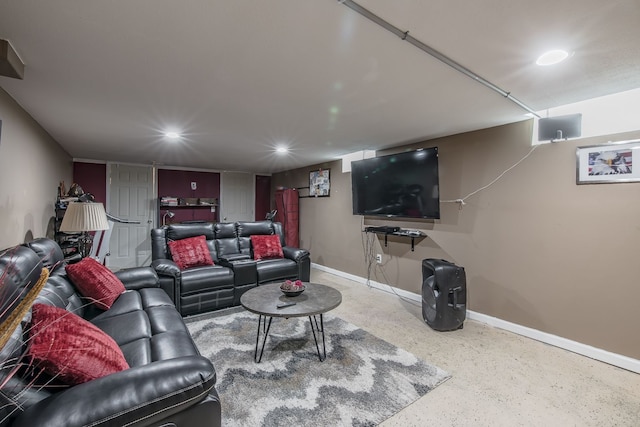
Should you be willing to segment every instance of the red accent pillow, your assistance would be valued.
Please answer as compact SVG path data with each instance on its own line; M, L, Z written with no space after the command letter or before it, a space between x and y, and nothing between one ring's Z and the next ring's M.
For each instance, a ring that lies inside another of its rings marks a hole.
M129 366L121 350L113 339L94 325L73 313L57 307L37 303L32 306L32 318L29 330L29 343L27 354L33 361L34 365L41 368L45 372L60 379L67 384L74 385L82 383L127 369Z
M87 257L74 264L70 264L65 267L66 273L83 296L89 299L99 307L107 311L116 299L126 290L123 284L113 272L93 258Z
M204 235L168 242L172 257L177 266L182 270L192 267L214 265L212 258L206 243L206 239Z
M279 236L277 235L254 235L250 236L253 248L254 260L280 258L284 258L284 256Z

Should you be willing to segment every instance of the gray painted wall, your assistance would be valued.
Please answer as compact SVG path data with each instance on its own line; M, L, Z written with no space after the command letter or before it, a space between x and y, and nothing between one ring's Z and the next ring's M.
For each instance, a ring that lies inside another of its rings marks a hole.
M640 183L596 185L575 185L575 147L640 138L640 132L542 145L528 158L492 186L470 198L462 209L452 203L441 203L441 221L384 221L352 215L350 173L341 174L341 162L337 161L273 175L272 186L299 187L308 185L308 172L319 167L331 169L331 197L300 200L300 226L301 246L311 250L312 262L362 277L367 276L363 245L362 226L387 224L423 230L429 236L418 242L413 253L407 239L391 238L386 249L382 237L375 240L375 252L384 254L384 265L375 269L371 279L419 294L421 290L421 261L426 258L444 258L466 267L469 309L640 360L640 342L634 338L637 333L636 305L640 298L640 266L636 260L640 238ZM488 183L524 156L531 148L531 120L410 145L379 153L386 154L406 149L439 146L441 200L461 198Z
M2 120L2 133L0 137L0 248L6 248L39 237L52 236L53 225L52 221L59 182L64 180L68 189L72 178L72 158L0 87L0 120Z

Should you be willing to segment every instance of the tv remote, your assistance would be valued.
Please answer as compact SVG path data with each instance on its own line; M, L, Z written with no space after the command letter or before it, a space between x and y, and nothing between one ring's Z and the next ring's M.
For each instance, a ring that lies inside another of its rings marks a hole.
M278 310L279 309L295 305L297 304L294 302L288 302L286 303L281 303L277 305Z

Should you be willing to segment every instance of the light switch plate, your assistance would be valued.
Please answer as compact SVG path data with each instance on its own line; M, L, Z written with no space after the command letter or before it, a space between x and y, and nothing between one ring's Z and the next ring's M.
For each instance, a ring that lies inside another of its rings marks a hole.
M195 182L191 182L191 188L192 190L196 190L197 188L197 183Z

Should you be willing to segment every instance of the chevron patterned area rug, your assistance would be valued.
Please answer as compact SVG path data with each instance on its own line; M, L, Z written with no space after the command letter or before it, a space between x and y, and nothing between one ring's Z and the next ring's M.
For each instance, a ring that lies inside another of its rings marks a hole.
M261 363L257 363L253 360L258 322L258 316L245 310L221 316L188 320L187 325L201 353L213 361L217 374L216 388L222 401L222 424L227 426L373 426L385 420L433 389L450 377L448 373L419 359L413 355L339 318L329 315L324 316L327 357L323 363L319 361L308 318L274 318Z

